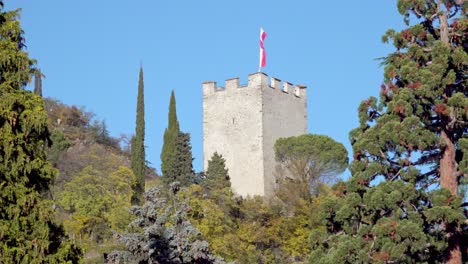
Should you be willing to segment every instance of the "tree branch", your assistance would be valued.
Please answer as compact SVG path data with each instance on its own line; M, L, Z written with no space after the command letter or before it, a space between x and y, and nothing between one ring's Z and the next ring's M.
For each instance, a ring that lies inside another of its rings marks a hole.
M342 230L343 231L340 231L334 235L333 235L322 241L322 243L325 243L332 239L333 237L338 236L346 233Z

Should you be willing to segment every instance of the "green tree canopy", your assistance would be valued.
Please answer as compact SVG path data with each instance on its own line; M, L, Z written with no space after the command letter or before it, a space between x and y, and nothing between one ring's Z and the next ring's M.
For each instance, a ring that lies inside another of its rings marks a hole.
M319 183L327 182L333 179L345 170L348 164L347 152L344 146L325 135L306 134L300 136L285 138L279 138L274 145L276 158L289 172L289 177L294 180L300 182L305 188L303 196L308 196L311 187L313 192L317 191L313 188L319 187Z
M215 152L211 158L208 162L208 167L206 172L206 176L202 183L203 187L209 192L211 192L214 190L220 190L231 186L227 168L226 167L224 158L216 152Z
M145 147L144 143L145 137L144 102L144 90L143 69L144 68L140 67L139 77L138 92L137 102L136 125L136 131L135 135L132 139L131 144L131 166L133 171L136 178L136 183L134 189L134 193L132 197L132 204L141 204L145 187L145 174L146 166Z
M101 243L111 237L111 231L123 231L130 221L130 216L127 211L130 207L130 198L132 194L132 187L135 181L135 177L129 168L121 166L116 170L112 172L112 168L117 164L110 164L108 171L102 171L90 166L85 168L68 183L67 183L62 191L57 194L60 204L69 214L64 224L70 236L83 244L91 244L87 242L96 242ZM103 162L108 163L116 162L115 158L109 157L96 157Z
M162 149L161 154L161 168L162 176L166 178L171 176L167 176L168 172L173 169L174 164L175 160L175 153L177 141L180 131L178 119L177 120L176 101L174 91L172 91L170 99L168 117L168 126L165 130L164 135L164 140ZM169 180L164 180L165 184L171 181Z
M44 109L44 102L41 97L23 89L31 79L35 63L24 50L25 44L22 30L18 19L19 11L4 11L2 1L0 1L0 132L0 258L2 263L78 263L81 256L80 249L68 242L61 227L53 221L52 203L43 197L48 190L56 172L46 159L45 150L50 143L50 135L47 125L47 115Z
M180 184L180 186L184 187L188 186L194 182L195 178L195 173L193 169L193 160L190 139L190 134L181 132L179 132L175 143L176 143L172 159L172 163L171 167L167 168L166 172L162 178L162 182L168 186L171 182L178 181Z
M145 194L145 203L141 206L134 206L131 210L138 218L129 225L133 230L141 232L125 233L118 236L119 241L125 245L128 250L122 251L115 251L108 255L107 263L198 263L202 264L219 263L225 263L224 261L211 253L208 242L204 241L199 230L192 226L186 215L190 210L186 202L181 202L176 194L180 189L177 181L169 185L169 192L167 197L163 197L159 189L156 187L149 189Z
M463 241L463 229L466 235L466 220L458 191L462 178L466 177L467 149L467 122L468 96L466 73L468 57L466 53L466 33L468 25L463 1L441 0L398 0L398 9L409 27L399 32L391 29L382 37L385 42L392 41L397 51L384 58L384 82L381 87L380 101L372 97L362 103L359 107L360 126L349 133L354 153L354 159L350 168L352 175L349 181L334 186L335 197L330 198L323 209L328 228L326 232L317 231L312 234L313 250L311 263L354 263L358 262L405 263L462 263L462 252L466 252L466 245ZM418 21L410 26L409 17Z

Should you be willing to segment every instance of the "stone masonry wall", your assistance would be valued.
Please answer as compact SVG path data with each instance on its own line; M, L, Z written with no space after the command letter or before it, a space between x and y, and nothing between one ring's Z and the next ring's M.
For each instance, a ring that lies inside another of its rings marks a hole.
M252 195L264 195L262 139L261 129L262 125L261 106L261 90L259 86L257 89L250 87L238 87L239 79L232 79L227 81L224 89L217 88L215 83L204 83L203 112L204 169L207 171L208 161L215 151L221 154L226 160L226 165L229 171L233 190L238 194L243 196Z
M281 83L278 79L271 78L271 86L268 82L268 76L262 72L249 75L248 86L240 86L238 78L226 80L225 88L217 87L216 82L204 82L203 87L203 138L204 168L206 172L209 160L214 152L222 154L226 161L233 189L236 193L243 196L252 195L259 195L263 196L272 194L276 185L274 172L276 165L273 146L275 141L280 137L294 136L307 133L306 90L304 86L294 86L286 82Z
M306 90L304 86L293 86L285 81L282 86L278 79L272 78L271 85L263 91L263 141L264 165L265 192L268 196L273 193L276 186L276 165L274 149L274 144L278 138L302 135L307 133L307 115Z

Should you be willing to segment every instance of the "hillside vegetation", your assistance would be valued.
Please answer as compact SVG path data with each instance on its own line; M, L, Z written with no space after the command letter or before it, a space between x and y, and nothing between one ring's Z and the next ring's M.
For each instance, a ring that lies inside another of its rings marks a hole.
M327 136L310 134L278 139L274 147L277 164L274 177L279 186L270 197L240 197L233 191L225 158L219 153L212 153L206 172L195 172L190 133L182 131L177 115L175 91L171 95L161 157L161 176L147 164L145 149L144 88L142 66L139 72L135 135L110 136L105 122L81 107L69 106L55 99L42 97L42 72L27 52L18 11L6 11L0 1L0 263L311 263L468 263L468 204L465 200L468 180L468 109L467 1L455 0L396 0L397 8L408 28L398 31L389 29L383 37L383 41L392 43L396 50L381 59L384 72L379 98L371 97L363 101L358 108L359 126L349 132L353 154L349 163L346 147ZM347 169L351 175L346 181L337 177ZM25 89L34 78L34 92Z

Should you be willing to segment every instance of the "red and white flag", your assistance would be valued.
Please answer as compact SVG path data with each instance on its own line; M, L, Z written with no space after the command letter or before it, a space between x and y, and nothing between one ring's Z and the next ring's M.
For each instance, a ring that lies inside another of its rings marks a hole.
M260 52L259 69L259 73L261 69L261 67L266 67L266 53L264 47L264 39L266 38L267 34L263 29L262 27L260 30Z

